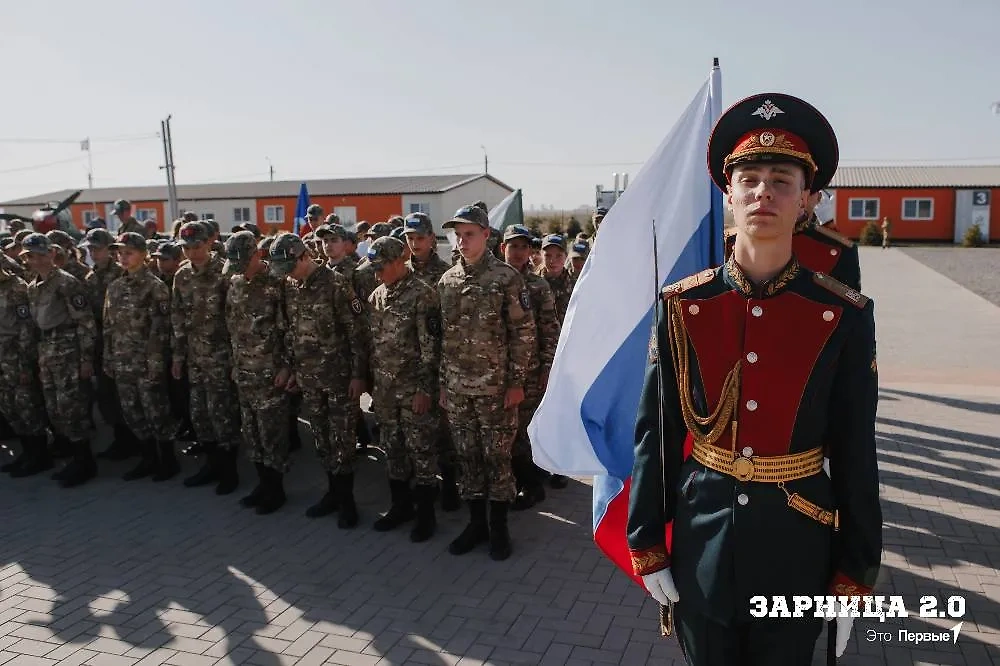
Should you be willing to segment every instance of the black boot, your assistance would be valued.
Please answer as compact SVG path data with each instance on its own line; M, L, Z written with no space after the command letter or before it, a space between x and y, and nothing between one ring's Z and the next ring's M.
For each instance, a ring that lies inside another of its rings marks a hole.
M340 505L338 519L338 527L342 529L348 529L356 527L359 521L359 516L353 493L354 481L354 473L338 474L335 479L335 484Z
M24 449L24 453L20 459L20 464L14 469L9 472L11 478L26 478L47 471L54 466L48 450L48 439L46 434L22 437L22 445Z
M161 482L171 479L179 473L180 468L175 455L174 448L174 443L171 441L162 441L157 443L157 468L155 473L152 477L153 482Z
M487 522L487 505L485 499L473 499L466 502L469 508L470 521L461 534L450 543L448 550L452 555L461 555L472 551L476 546L489 540L489 530Z
M205 442L203 445L205 452L205 461L199 471L194 475L185 479L184 482L185 487L197 487L206 485L219 480L219 451L216 442Z
M238 458L239 450L236 445L229 449L220 449L218 454L219 466L219 472L218 483L215 490L216 495L228 495L235 491L239 483L238 470Z
M293 399L293 403L289 413L289 421L288 425L289 429L289 452L299 451L302 447L301 436L299 430L298 414L299 412L298 405Z
M64 488L72 488L83 484L96 476L97 471L96 462L92 453L89 439L85 439L72 442L74 455L72 460L66 468L60 479L60 485Z
M442 510L446 512L452 512L461 509L461 500L456 481L456 469L454 465L442 465L441 468L442 481L440 490Z
M68 438L62 435L54 434L53 440L51 446L51 457L55 459L61 459L73 457L73 448L72 444Z
M319 502L307 509L306 516L312 518L322 517L335 512L339 509L339 499L337 495L335 476L331 473L327 471L328 489Z
M0 441L4 441L16 438L17 436L6 417L2 414L0 414Z
M30 457L28 447L24 442L22 437L22 452L12 460L4 465L0 466L0 472L5 473L10 473L15 471Z
M117 461L124 460L134 455L137 448L145 456L145 452L141 450L144 444L137 441L134 435L128 427L122 423L113 425L113 433L114 439L108 448L98 453L96 458Z
M512 547L507 522L509 503L500 501L490 501L490 507L489 526L490 558L496 561L506 560L512 554Z
M512 459L512 466L519 490L510 510L520 511L529 509L546 498L541 476L537 472L537 468L529 457L518 456Z
M243 508L253 508L259 505L260 501L266 493L268 480L267 473L267 467L261 463L255 463L255 467L258 477L258 485L252 490L250 494L242 498L239 503Z
M415 515L412 493L408 481L389 480L391 499L391 505L388 512L374 522L373 527L375 531L383 532L391 530L413 519Z
M550 477L549 482L550 486L554 489L563 489L567 487L568 483L568 477L562 475L554 474Z
M416 523L410 533L410 541L416 543L424 542L432 537L436 529L435 502L436 487L428 485L417 485L413 492L416 503Z
M191 445L182 449L181 454L189 457L197 457L206 453L207 449L206 445L195 440ZM186 441L182 439L181 441Z
M124 474L122 478L126 481L136 480L142 478L148 477L155 473L157 468L157 453L155 440L149 439L140 442L141 452L141 460L135 467Z
M276 511L284 505L286 501L286 496L283 487L283 474L271 468L265 467L264 471L266 483L264 493L257 503L256 510L256 515L265 515L270 514Z

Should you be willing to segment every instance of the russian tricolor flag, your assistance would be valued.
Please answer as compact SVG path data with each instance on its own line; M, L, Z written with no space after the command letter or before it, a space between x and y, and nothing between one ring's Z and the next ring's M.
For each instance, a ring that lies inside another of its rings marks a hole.
M717 64L685 112L605 218L595 244L582 271L568 307L546 393L528 429L536 464L552 472L579 476L594 475L593 521L594 539L603 552L634 580L626 539L626 526L629 482L633 464L634 430L653 318L653 305L661 287L723 261L723 212L721 195L707 173L706 156L709 135L721 111L721 73ZM653 237L654 221L660 284L655 284Z

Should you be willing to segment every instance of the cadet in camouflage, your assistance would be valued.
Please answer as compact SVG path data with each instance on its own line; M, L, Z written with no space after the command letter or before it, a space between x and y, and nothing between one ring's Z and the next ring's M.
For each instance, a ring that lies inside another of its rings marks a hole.
M128 200L120 199L114 202L113 207L114 213L120 222L118 233L137 233L142 235L144 230L142 225L131 215L132 205Z
M510 556L511 548L506 515L516 491L511 469L511 450L517 429L517 408L523 397L536 333L529 296L520 273L488 252L489 224L487 215L478 207L462 207L444 226L454 228L462 259L443 275L438 285L443 323L441 378L441 401L448 414L460 466L460 489L470 508L470 524L450 546L452 554L463 554L488 538L491 556L499 561ZM487 527L486 500L490 501L490 519Z
M561 326L555 307L555 300L546 280L530 271L529 259L532 251L530 230L522 225L510 225L504 231L502 249L506 262L519 271L528 290L536 331L524 392L525 396L518 408L518 429L512 452L512 467L518 487L518 494L512 506L513 510L522 510L530 508L545 498L542 471L534 465L527 428L544 394L555 353Z
M113 246L118 251L118 262L126 274L108 286L103 311L103 374L115 381L125 422L138 439L141 456L140 463L123 477L127 481L152 476L157 481L164 481L176 475L179 470L173 451L173 438L177 425L172 416L167 389L167 366L171 337L170 311L171 299L168 287L150 272L146 265L146 245L142 236L131 231L120 235Z
M547 280L555 300L556 308L560 323L564 320L570 297L575 286L575 282L565 267L567 259L565 240L563 236L558 234L550 234L542 239L542 250L545 259L544 265L538 268L536 272Z
M378 279L370 262L365 258L359 264L355 272L354 284L358 296L365 305L370 295L378 285ZM365 235L369 244L382 237L388 236L393 231L393 226L385 221L371 226Z
M255 509L261 515L272 513L284 504L283 475L288 469L289 428L289 397L285 389L289 380L292 361L286 338L286 321L284 315L284 281L270 273L267 264L262 261L255 236L250 231L241 231L229 237L225 244L226 261L223 273L231 276L226 303L226 320L232 347L233 377L237 387L242 420L244 442L258 474L258 486L240 502L243 507Z
M192 424L206 455L205 464L197 474L185 480L185 486L194 487L218 481L217 494L229 494L239 485L236 469L241 427L238 400L231 378L232 372L231 349L225 317L225 306L229 280L222 274L223 260L211 254L211 233L201 222L187 222L181 228L179 241L188 260L178 270L174 278L171 312L172 332L172 375L179 380L186 364L190 384Z
M22 454L1 469L16 478L30 476L51 468L52 464L47 447L45 404L37 378L37 337L28 302L27 283L19 277L4 270L0 270L0 411L22 443Z
M68 273L54 268L52 243L46 236L33 232L22 240L22 253L35 277L28 287L29 310L39 331L38 362L43 394L49 421L56 434L67 438L74 458L53 477L65 487L79 486L97 474L88 436L92 426L89 410L89 383L94 373L95 322L85 285Z
M76 251L76 247L72 237L67 233L61 230L55 229L46 234L52 244L64 251L66 255L66 259L65 263L61 268L82 282L86 282L90 269L79 261Z
M288 348L292 350L294 361L292 385L301 387L305 412L312 429L318 455L328 477L329 489L325 496L306 512L309 517L320 517L339 509L338 526L348 528L356 526L358 519L353 492L354 479L353 464L354 453L355 407L365 389L365 379L368 375L370 340L362 303L344 278L325 266L315 265L301 238L293 234L283 233L276 238L270 248L270 270L279 277L286 277L285 289L288 324Z
M374 528L380 532L392 529L414 517L414 500L417 505L417 523L410 535L413 542L423 542L431 537L435 528L434 504L438 466L436 444L437 415L432 409L432 397L438 394L441 333L440 307L436 289L418 279L406 262L403 243L396 238L386 237L375 241L368 251L368 257L382 282L369 299L373 350L371 361L374 382L372 397L380 427L381 442L385 451L392 504L387 514L375 522ZM411 493L410 479L415 480L415 487Z

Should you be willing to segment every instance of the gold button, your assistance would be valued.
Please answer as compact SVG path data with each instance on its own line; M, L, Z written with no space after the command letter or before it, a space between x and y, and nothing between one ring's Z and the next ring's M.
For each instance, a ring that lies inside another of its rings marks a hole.
M833 320L835 315L832 311L828 310L823 312L823 316L822 314L824 320L828 322Z
M748 362L752 364L756 363L758 359L758 355L754 352L750 351L746 356Z
M700 309L698 305L696 304L691 304L688 309L690 314L695 315L699 313Z
M742 449L742 452L743 456L748 458L752 457L753 453L753 449L751 447L747 446Z
M761 317L763 313L763 310L761 306L757 305L757 306L752 307L751 312L754 317Z
M746 403L746 408L750 411L755 411L758 407L758 403L754 400L748 400Z
M838 254L838 250L836 249L831 249L830 252L831 256L835 256Z

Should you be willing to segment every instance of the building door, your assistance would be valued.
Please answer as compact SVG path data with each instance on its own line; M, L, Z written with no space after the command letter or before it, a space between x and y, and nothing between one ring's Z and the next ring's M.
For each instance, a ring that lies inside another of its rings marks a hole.
M975 190L956 190L956 198L954 234L954 242L959 245L963 240L968 229L974 225L978 225L983 238L988 238L990 233L990 215L991 193L989 189L979 189Z
M335 207L333 211L340 219L340 224L350 231L354 231L356 229L357 221L357 209L353 206L342 206L340 207Z

